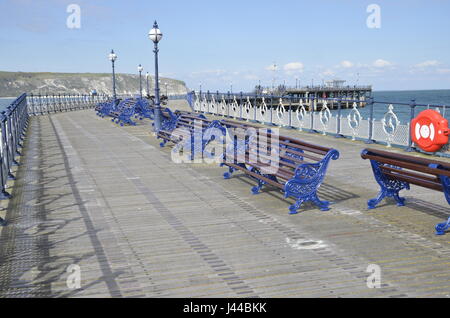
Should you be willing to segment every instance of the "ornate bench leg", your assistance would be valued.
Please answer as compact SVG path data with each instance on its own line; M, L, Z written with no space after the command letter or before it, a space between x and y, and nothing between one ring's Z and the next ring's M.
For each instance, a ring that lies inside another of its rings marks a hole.
M259 194L262 187L268 182L258 179L257 178L258 185L253 187L252 188L251 190L253 195ZM276 182L278 182L276 176L272 175L265 174L261 174L263 176L272 180ZM252 173L253 172L260 174L261 173L256 169L252 169Z
M435 228L436 230L436 235L444 235L446 230L450 227L450 217L446 222L437 224Z
M317 205L320 209L322 211L327 211L329 210L329 206L330 202L328 201L322 201L318 198L317 193L314 193L311 198L311 201Z
M378 197L368 200L368 209L373 209L386 197L393 197L397 204L397 206L405 206L405 198L401 197L400 198L399 191L405 188L403 186L399 189L389 189L385 187L382 186L382 189L377 196ZM405 189L409 189L409 187Z
M374 209L386 196L386 190L381 190L377 196L378 197L368 200L367 205L368 203L368 209Z
M386 197L392 197L396 202L398 206L405 206L405 198L399 196L399 192L404 189L409 190L410 188L409 183L402 181L387 178L381 170L380 165L377 161L371 159L371 164L375 179L380 186L380 191L376 198L368 200L368 209L373 209ZM394 168L401 169L400 167L396 167Z
M160 144L159 143L160 147L164 147L167 142L166 138L165 140L164 138L163 140Z
M233 172L237 170L239 170L233 167L229 166L228 165L228 169L229 171L224 173L223 175L224 179L230 179ZM240 163L236 164L244 168L246 168L245 165L245 164ZM221 163L219 166L221 167L225 165L225 163Z
M258 180L258 185L251 188L251 190L252 194L256 195L259 194L261 189L265 183L264 181L260 180Z
M228 167L229 171L224 173L223 174L224 179L230 179L233 172L237 170L236 169L232 167Z
M298 198L294 204L290 206L289 207L289 214L293 215L298 213L298 211L297 211L300 207L305 201L303 198Z
M317 206L318 206L321 211L328 211L330 202L328 201L323 201L318 198L317 193L318 192L315 192L311 194L312 195L298 197L295 203L289 207L289 214L296 214L298 213L297 209L298 210L304 202L311 201ZM288 195L285 194L286 198Z
M395 200L397 202L397 206L405 206L405 200L407 200L403 197L400 197L399 195L399 191L397 191L393 193L392 196Z

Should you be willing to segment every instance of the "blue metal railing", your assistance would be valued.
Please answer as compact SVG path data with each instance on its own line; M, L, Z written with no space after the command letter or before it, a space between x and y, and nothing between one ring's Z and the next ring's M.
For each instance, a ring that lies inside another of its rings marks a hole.
M0 153L0 180L1 184L0 199L8 199L12 196L7 191L7 181L15 178L12 172L12 167L19 165L16 159L20 154L19 150L22 146L22 142L26 132L29 117L27 103L27 95L23 94L11 103L6 109L0 113L1 146ZM0 225L4 225L7 223L2 219L0 217Z
M27 96L28 106L28 111L30 115L41 115L58 112L72 111L93 108L97 103L104 102L111 98L107 95L74 94L48 94L44 95L38 94L36 95L30 94Z

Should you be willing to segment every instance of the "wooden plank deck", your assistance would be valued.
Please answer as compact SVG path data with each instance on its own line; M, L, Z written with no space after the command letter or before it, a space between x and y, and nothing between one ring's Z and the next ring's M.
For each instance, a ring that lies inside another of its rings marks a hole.
M149 122L144 121L135 127L119 127L108 120L97 117L92 110L32 117L16 181L12 186L13 200L3 202L9 224L0 231L0 297L447 297L450 293L450 260L449 235L436 238L432 227L450 214L442 194L414 188L406 194L408 206L399 208L392 204L383 204L376 210L366 210L366 201L375 195L378 190L367 162L360 159L358 154L365 144L291 131L285 132L307 140L335 147L341 152L341 159L331 162L326 182L320 191L322 198L334 201L330 211L322 212L309 205L298 215L288 216L288 206L293 200L285 200L277 190L267 190L256 196L250 194L251 180L237 175L228 181L222 178L223 168L205 164L174 164L170 158L170 147L159 148L157 140L150 133ZM382 289L367 288L367 267L371 264L378 264L382 271ZM81 289L70 289L67 285L68 267L73 264L79 266L81 273Z

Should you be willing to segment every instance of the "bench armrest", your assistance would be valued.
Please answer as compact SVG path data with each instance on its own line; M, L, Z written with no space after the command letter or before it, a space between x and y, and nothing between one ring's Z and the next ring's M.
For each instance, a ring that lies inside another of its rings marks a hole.
M336 160L339 158L339 153L336 149L332 149L326 154L322 160L316 163L309 163L301 164L295 169L294 174L294 178L298 181L304 183L308 183L315 179L319 178L323 179L324 175L325 175L328 164L331 159Z

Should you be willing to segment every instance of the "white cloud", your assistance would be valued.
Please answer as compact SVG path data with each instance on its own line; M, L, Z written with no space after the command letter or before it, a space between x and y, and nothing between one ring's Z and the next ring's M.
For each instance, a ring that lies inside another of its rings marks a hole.
M441 74L450 74L450 68L441 68L443 69L438 69L437 72Z
M299 62L294 62L286 64L285 64L283 68L286 72L302 72L304 67L303 63Z
M440 64L438 61L434 60L428 60L426 61L425 61L421 63L415 65L415 67L423 68L427 67L436 66Z
M345 60L341 62L340 65L342 67L346 68L350 68L354 66L355 65L351 62L347 60Z
M272 64L268 66L265 68L265 69L269 71L275 71L277 70L277 66L276 64Z
M373 62L373 66L378 67L376 68L381 68L393 65L391 62L381 59L378 59Z
M320 76L323 77L331 77L335 75L336 73L329 69L326 70L320 73Z

